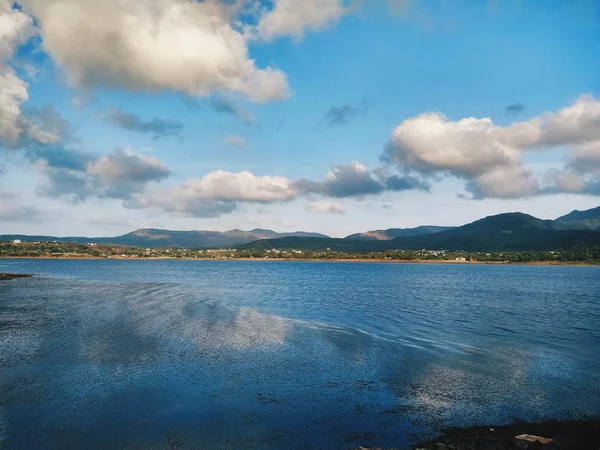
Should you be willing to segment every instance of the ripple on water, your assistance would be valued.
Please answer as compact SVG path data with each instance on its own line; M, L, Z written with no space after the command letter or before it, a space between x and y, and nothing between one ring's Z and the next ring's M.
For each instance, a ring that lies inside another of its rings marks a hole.
M0 440L10 448L74 447L105 448L178 446L182 448L344 448L361 445L402 446L449 426L600 414L599 302L600 276L597 269L556 268L349 264L288 264L184 262L2 261L3 270L37 272L46 276L0 286Z

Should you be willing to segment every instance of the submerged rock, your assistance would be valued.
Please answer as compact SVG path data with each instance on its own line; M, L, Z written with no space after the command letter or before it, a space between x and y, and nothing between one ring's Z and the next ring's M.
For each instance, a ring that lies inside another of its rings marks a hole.
M28 278L33 276L29 274L16 274L4 273L0 273L0 281L5 280L9 280L21 278Z

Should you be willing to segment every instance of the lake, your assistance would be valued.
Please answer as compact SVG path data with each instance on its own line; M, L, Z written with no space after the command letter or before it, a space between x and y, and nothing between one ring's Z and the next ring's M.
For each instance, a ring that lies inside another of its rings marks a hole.
M446 427L556 418L569 419L600 415L600 267L215 261L0 260L0 272L34 272L38 277L0 283L0 448L65 448L348 449L360 446L408 447Z

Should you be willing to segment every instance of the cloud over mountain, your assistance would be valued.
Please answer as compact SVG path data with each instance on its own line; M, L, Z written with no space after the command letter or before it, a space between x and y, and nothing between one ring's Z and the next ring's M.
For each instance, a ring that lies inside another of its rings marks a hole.
M235 210L242 203L282 203L305 197L320 196L326 198L360 198L385 192L412 189L423 189L422 183L408 176L406 182L398 184L400 178L395 175L383 175L378 171L373 171L355 161L346 164L336 166L320 181L305 179L290 180L281 176L258 176L248 171L234 173L221 170L211 172L198 179L188 179L183 183L149 191L141 195L135 195L126 205L132 208L152 208L200 217L212 217ZM343 209L338 202L316 201L320 213L324 208L331 212L336 209L339 214Z
M334 201L312 201L308 206L311 211L322 214L338 214L342 215L345 214L345 210L343 206L340 202Z

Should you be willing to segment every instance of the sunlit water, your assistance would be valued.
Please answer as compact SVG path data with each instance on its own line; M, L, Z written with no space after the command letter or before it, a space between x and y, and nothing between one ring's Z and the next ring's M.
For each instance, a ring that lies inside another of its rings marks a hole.
M354 448L360 445L406 447L447 427L551 418L575 418L600 415L600 267L437 265L340 263L189 261L74 261L0 260L0 272L30 272L39 277L0 283L0 448L261 448Z

